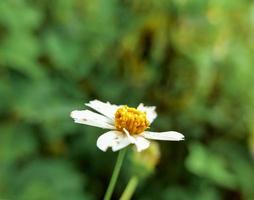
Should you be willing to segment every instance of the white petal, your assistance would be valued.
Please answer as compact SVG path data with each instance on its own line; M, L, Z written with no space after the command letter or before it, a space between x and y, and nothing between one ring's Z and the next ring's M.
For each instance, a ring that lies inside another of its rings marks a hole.
M125 133L130 142L133 144L135 143L135 138L132 136L130 134L127 129L123 128L123 130Z
M114 122L110 119L106 118L106 117L88 110L84 110L80 111L76 110L71 112L71 116L77 124L78 123L84 124L88 125L102 128L109 129L115 129L114 125L113 124Z
M125 129L123 129L130 143L135 144L137 148L138 153L139 152L149 147L150 143L150 142L141 136L131 136L127 129L123 128Z
M106 129L115 129L115 127L111 125L103 123L91 121L87 121L78 119L74 119L75 124L76 123L83 124L87 125L101 128Z
M72 111L71 116L72 118L81 119L88 119L86 118L94 120L102 121L109 124L114 125L114 121L113 120L102 115L91 111L89 110L80 110L82 111L74 110L76 111Z
M177 141L184 140L184 135L180 133L174 131L162 132L152 132L146 131L142 134L145 138L149 139L160 140Z
M103 151L106 151L111 146L113 151L117 151L129 145L130 143L127 137L124 136L121 132L117 131L109 131L100 136L97 141L97 147Z
M135 144L137 148L138 153L139 152L146 149L150 146L150 142L146 139L140 136L136 136L138 137L135 137Z
M117 151L129 145L130 144L131 144L130 140L126 137L122 136L120 137L118 137L118 138L112 147L112 151Z
M97 147L103 151L105 151L109 148L107 147L111 147L114 142L114 141L117 137L117 133L114 131L110 131L108 132L107 132L100 136L97 140Z
M109 102L105 103L98 100L93 100L86 104L85 105L89 107L106 116L113 120L114 120L115 114L116 112L119 107L120 106L110 104Z
M144 106L142 102L137 108L139 110L143 112L146 112L147 116L147 118L150 123L151 124L157 116L157 114L155 110L157 108L154 106Z

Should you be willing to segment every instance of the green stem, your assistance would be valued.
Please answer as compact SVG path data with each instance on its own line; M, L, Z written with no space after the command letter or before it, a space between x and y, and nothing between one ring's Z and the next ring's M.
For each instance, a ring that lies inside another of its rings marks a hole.
M104 197L104 200L110 200L114 189L115 187L116 182L122 165L124 158L127 148L125 148L119 152L116 163L114 168L113 173L111 177L110 182L108 188Z
M130 200L138 184L138 177L136 176L132 176L132 177L129 182L120 199L121 200Z

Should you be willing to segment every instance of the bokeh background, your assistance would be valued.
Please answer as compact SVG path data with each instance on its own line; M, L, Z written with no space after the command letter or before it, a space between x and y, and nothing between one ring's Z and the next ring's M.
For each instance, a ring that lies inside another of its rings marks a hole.
M185 142L159 142L155 152L144 156L129 149L113 198L118 199L133 174L138 176L139 184L132 199L199 200L218 200L222 199L245 200L254 200L254 36L254 3L250 0L124 0L120 1L114 0L0 0L0 199L13 200L93 200L102 198L109 181L117 154L110 151L103 153L96 146L96 139L105 130L74 124L69 115L73 109L84 109L84 103L94 99L133 106L137 106L140 102L157 106L158 118L150 129L155 131L176 130L187 136Z

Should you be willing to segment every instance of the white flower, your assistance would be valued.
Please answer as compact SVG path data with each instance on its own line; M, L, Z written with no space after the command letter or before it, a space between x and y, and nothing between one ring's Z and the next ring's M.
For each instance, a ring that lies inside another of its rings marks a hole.
M110 129L111 130L103 134L98 138L97 143L97 147L103 151L106 151L110 146L113 151L117 151L131 144L135 144L139 152L149 147L150 143L148 139L160 140L177 141L184 140L184 136L180 133L173 131L161 132L157 132L145 131L154 120L157 116L155 111L155 107L149 107L145 106L141 103L137 108L133 108L126 106L119 106L110 104L109 102L105 103L97 100L93 100L85 105L89 107L98 112L97 113L89 110L82 110L80 111L76 110L71 112L71 116L77 124L79 123L106 129Z

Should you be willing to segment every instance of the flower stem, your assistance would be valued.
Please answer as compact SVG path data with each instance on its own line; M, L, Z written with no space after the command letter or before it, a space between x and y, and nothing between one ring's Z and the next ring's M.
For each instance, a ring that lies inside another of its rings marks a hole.
M130 200L138 184L138 177L136 176L132 176L132 177L128 183L128 184L123 193L120 199L121 200Z
M108 188L104 197L104 200L110 200L114 189L115 187L116 182L122 165L124 158L127 148L125 148L119 152L116 163L114 168L113 173L111 177L110 182Z

